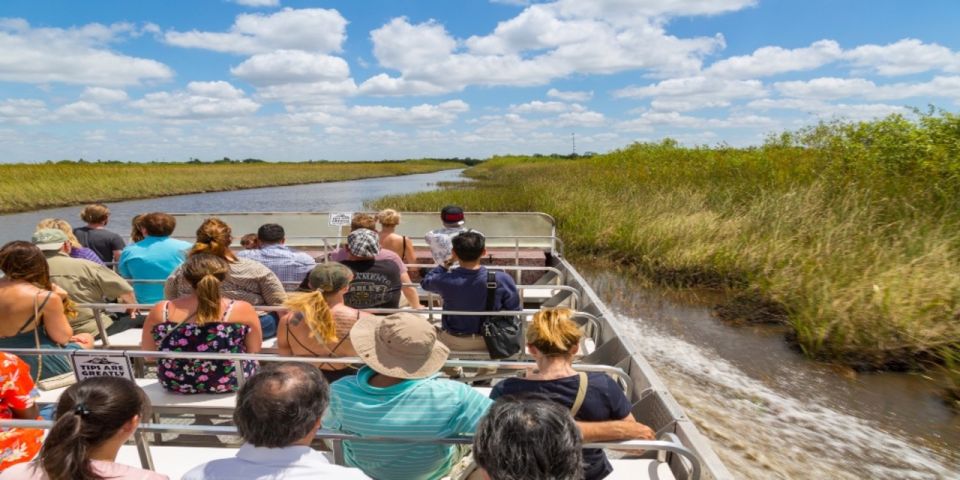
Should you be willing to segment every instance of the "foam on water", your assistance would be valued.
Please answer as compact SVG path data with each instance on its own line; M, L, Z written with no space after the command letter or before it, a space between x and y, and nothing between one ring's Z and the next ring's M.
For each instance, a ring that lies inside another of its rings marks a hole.
M739 478L764 479L774 478L805 479L845 478L910 479L959 479L960 473L948 467L948 461L939 454L905 438L893 434L876 425L851 415L818 405L818 393L813 391L804 399L783 394L750 377L731 363L702 348L675 337L660 332L636 318L619 316L628 337L654 367L690 417L713 442L714 448L731 471Z

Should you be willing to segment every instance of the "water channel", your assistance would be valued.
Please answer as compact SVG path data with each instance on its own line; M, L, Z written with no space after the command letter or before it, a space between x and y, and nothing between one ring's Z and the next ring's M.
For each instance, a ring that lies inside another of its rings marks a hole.
M711 294L688 292L682 295L645 288L627 273L578 261L578 266L604 300L623 320L632 341L654 367L687 412L714 443L714 448L738 479L819 479L836 478L941 479L960 478L960 419L938 399L936 383L917 375L889 374L855 375L806 360L788 347L777 329L728 326L715 319L710 308L720 300ZM126 236L132 216L149 211L185 212L355 211L380 196L437 189L437 183L461 180L461 169L427 174L179 196L109 203L113 216L110 228ZM79 207L67 207L0 216L0 244L16 239L28 239L39 219L59 216L79 226Z

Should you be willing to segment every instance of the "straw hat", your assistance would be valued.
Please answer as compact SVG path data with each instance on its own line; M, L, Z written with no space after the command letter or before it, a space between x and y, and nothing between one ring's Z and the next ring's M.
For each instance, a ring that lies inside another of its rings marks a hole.
M367 316L357 321L350 332L350 339L360 358L369 366L378 373L396 378L411 379L425 378L439 371L449 355L449 348L438 340L436 330L426 319L411 313L396 313L385 317Z

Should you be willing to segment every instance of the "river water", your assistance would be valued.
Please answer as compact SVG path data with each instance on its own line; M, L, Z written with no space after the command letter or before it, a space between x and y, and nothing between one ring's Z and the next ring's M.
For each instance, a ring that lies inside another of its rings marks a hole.
M936 383L916 375L894 374L857 375L806 360L787 346L780 331L767 327L732 327L716 320L710 308L721 300L708 293L677 294L646 288L627 274L591 264L577 266L626 326L631 340L651 363L689 415L713 442L715 450L738 479L960 479L960 419L938 399ZM434 190L438 182L461 181L461 170L416 175L179 196L111 203L112 229L126 236L132 216L148 211L201 212L354 211L380 196ZM59 217L79 226L79 206L5 215L0 215L0 244L16 239L28 239L40 218Z

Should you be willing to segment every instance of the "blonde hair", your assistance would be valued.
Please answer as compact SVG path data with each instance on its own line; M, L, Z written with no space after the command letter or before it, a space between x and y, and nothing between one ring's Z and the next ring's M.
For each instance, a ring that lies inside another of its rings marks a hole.
M532 324L526 332L526 341L545 355L569 355L572 349L577 346L583 335L576 323L572 321L573 311L567 308L546 308L534 314Z
M310 329L310 334L313 338L322 343L334 342L338 340L336 333L336 325L333 313L321 291L315 291L291 295L284 304L287 309L301 315Z
M197 240L189 254L210 253L231 262L238 260L229 248L232 238L232 230L227 224L218 218L214 217L205 219L196 232Z
M63 231L66 235L72 248L80 248L83 246L74 235L72 227L67 221L59 218L48 218L40 221L37 225L36 230L45 229L55 229Z
M400 213L393 209L385 209L377 214L377 219L381 225L386 226L395 226L400 224L401 218Z
M217 321L221 315L221 300L222 296L220 290L221 283L226 279L229 273L229 265L224 258L210 253L197 253L191 255L183 265L183 276L190 284L197 298L196 324L201 325L213 321Z
M351 217L351 231L358 230L356 229L364 228L376 231L376 217L370 213L358 212Z
M103 204L97 203L88 205L83 209L80 215L81 220L89 224L94 224L101 223L107 220L110 214L109 208Z

